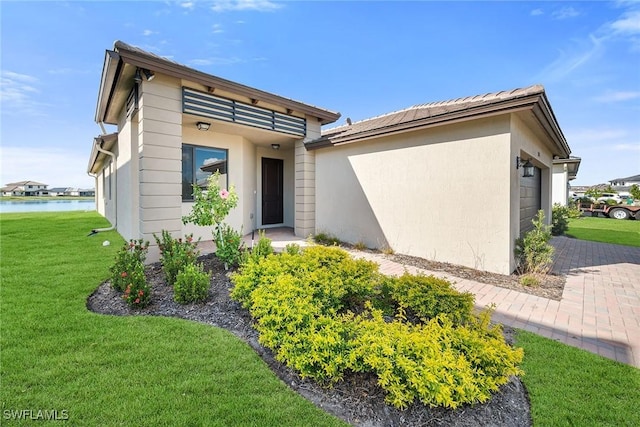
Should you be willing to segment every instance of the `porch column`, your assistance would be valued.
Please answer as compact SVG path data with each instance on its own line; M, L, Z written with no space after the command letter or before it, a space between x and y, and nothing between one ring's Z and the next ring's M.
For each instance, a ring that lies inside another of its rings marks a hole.
M315 158L314 152L307 150L303 143L321 137L320 123L313 118L307 118L307 134L304 140L296 141L295 148L295 226L294 231L296 236L304 238L315 233Z

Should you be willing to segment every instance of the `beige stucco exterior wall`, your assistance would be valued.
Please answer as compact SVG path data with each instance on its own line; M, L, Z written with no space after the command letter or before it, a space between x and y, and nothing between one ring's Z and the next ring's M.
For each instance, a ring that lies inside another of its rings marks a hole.
M553 164L552 173L552 204L559 204L563 206L567 206L568 196L568 174L567 165L563 163L564 164Z
M512 167L509 128L509 116L490 118L322 149L316 150L316 231L332 234L343 240L354 243L361 242L369 247L382 248L390 246L395 252L502 273L509 273L511 268L509 253L511 249L509 219L512 195L509 180Z

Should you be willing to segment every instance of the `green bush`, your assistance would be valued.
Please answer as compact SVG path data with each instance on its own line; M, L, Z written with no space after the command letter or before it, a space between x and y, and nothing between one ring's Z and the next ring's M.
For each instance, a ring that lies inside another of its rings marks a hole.
M524 286L531 287L536 287L540 286L540 281L536 274L525 274L519 278L519 283Z
M155 234L153 235L159 247L161 256L161 262L164 274L167 282L170 286L174 286L179 271L185 266L196 262L199 252L196 248L199 241L194 241L192 234L185 236L184 241L182 238L174 239L169 231L163 230L160 239Z
M262 258L265 258L270 255L274 253L271 240L266 237L266 233L263 231L259 231L259 237L258 242L251 251L250 257L254 259L254 260L258 260Z
M543 274L547 273L552 266L554 250L553 246L548 243L551 237L550 226L544 225L544 213L541 209L533 221L534 229L526 233L524 237L518 238L516 241L515 253L518 271L522 274L530 273Z
M396 407L405 408L417 399L427 405L455 408L464 403L484 402L514 375L522 373L517 366L523 358L523 350L510 348L499 335L481 328L455 326L448 316L439 316L424 324L414 325L398 320L386 323L381 311L373 309L367 315L357 318L354 324L352 350L349 355L350 368L357 372L374 372L378 378L378 384L387 391L386 401Z
M231 296L248 308L255 320L261 343L273 350L278 360L297 370L302 377L310 377L330 384L340 380L347 371L376 373L380 386L387 392L387 401L397 407L405 407L417 399L429 405L456 407L461 404L486 401L499 386L507 382L510 376L521 373L516 365L522 360L522 351L510 348L504 341L500 328L489 328L489 312L477 318L470 313L474 298L469 294L458 294L447 281L430 277L405 275L398 279L386 278L379 273L377 265L360 259L355 260L339 248L315 246L297 252L250 259L231 277L234 284ZM425 317L424 324L407 323L404 313L405 305ZM396 320L391 323L385 320L379 307L397 307Z
M126 301L129 306L140 308L145 307L150 301L151 292L147 282L143 263L135 260L131 271L127 277L127 281L122 298Z
M461 293L454 289L449 281L434 276L416 275L406 273L400 277L391 279L391 295L394 300L417 316L426 320L435 318L440 315L447 315L456 324L466 323L471 319L474 302L474 295L468 292Z
M174 300L180 304L184 304L203 301L207 298L211 283L210 274L204 272L202 264L187 264L178 273L174 287Z
M339 246L342 242L337 238L327 233L319 233L314 236L313 237L313 241L318 244L320 245L329 246Z
M581 217L581 212L577 207L573 206L563 206L559 204L554 204L552 210L552 224L551 233L555 236L562 235L568 230L569 224L569 219L576 219Z
M149 243L142 240L131 240L122 247L117 253L113 264L110 269L110 279L112 287L119 291L124 291L130 282L132 273L139 267L138 264L144 265Z
M224 262L226 267L234 267L239 265L242 261L244 257L244 246L241 233L236 231L230 226L224 223L219 225L218 232L215 236L216 250L215 254L217 258Z

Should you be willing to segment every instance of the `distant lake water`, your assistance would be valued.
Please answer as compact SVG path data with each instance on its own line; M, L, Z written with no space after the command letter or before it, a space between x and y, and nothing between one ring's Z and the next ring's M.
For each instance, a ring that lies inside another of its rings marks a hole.
M95 200L81 200L0 200L0 213L33 212L77 211L95 210Z

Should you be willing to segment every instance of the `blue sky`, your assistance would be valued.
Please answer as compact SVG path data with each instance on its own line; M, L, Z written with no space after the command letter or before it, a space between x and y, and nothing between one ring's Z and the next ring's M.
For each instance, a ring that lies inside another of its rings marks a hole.
M542 84L574 155L583 159L575 185L589 185L640 173L640 2L609 2L324 2L232 1L56 2L0 1L1 29L1 183L30 179L56 186L94 187L93 179L85 174L92 141L101 131L93 119L105 51L118 39L205 72L341 113L340 125L347 116L355 121L423 103Z

